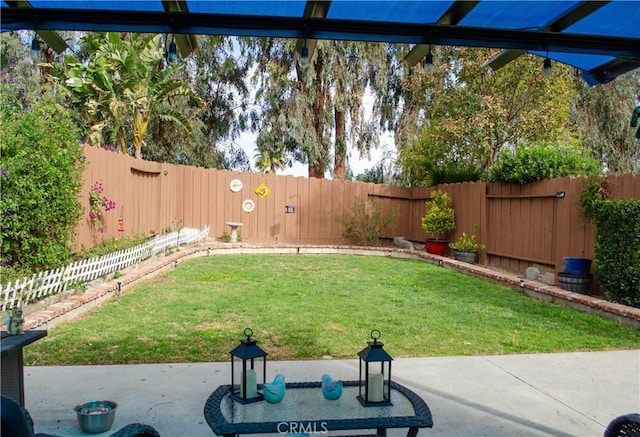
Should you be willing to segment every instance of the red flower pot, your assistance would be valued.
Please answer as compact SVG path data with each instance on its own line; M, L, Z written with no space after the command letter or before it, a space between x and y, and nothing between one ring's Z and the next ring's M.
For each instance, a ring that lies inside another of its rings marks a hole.
M448 246L449 241L440 239L436 240L437 239L427 239L425 244L425 248L427 252L432 254L441 256L445 256L446 252L447 252Z

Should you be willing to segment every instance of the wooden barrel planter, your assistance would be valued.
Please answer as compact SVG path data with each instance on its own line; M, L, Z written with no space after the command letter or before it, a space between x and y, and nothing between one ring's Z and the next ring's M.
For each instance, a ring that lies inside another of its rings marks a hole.
M588 294L591 287L593 277L591 274L581 275L576 275L568 274L563 272L558 274L558 279L560 287L565 290L579 293L584 294Z
M475 263L477 258L477 253L476 251L472 251L454 250L454 259L465 262L470 263Z

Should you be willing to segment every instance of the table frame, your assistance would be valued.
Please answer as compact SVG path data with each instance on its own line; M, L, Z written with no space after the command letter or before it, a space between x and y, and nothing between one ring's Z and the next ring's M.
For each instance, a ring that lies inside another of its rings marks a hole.
M412 391L392 380L391 387L404 396L410 401L416 413L415 416L352 418L326 420L321 417L315 420L306 422L323 423L327 431L343 430L376 429L379 436L386 436L387 428L408 428L408 437L416 437L419 428L425 428L433 426L431 413L425 401ZM255 422L229 423L222 413L220 406L222 401L230 393L230 385L220 385L208 398L204 407L204 415L207 422L215 434L225 436L233 436L241 434L268 433L278 433L278 426L283 422ZM297 388L321 388L321 382L286 383L287 395ZM360 386L360 381L343 381L344 386ZM362 407L366 408L377 408L375 407ZM354 397L354 402L358 401Z

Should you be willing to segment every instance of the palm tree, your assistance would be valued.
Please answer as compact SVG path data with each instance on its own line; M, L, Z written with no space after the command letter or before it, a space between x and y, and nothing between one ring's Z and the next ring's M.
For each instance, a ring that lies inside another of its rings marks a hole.
M276 152L269 150L260 150L254 155L256 168L261 172L275 174L277 170L282 170L286 168L286 161L282 153Z
M102 146L105 142L105 134L120 147L122 153L128 153L127 141L132 138L135 158L141 158L141 151L150 120L156 116L166 122L172 122L191 133L191 125L183 114L169 106L160 104L179 96L200 100L192 89L176 78L177 72L183 68L183 64L165 64L161 35L127 34L125 38L119 33L97 33L87 35L84 39L85 47L89 55L89 60L86 64L70 56L66 56L66 66L53 66L62 85L70 92L73 102L81 107L87 123L91 143Z

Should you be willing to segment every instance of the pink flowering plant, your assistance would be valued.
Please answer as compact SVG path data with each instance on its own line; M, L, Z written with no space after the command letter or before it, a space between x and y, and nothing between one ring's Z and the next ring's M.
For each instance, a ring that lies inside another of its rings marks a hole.
M88 218L93 225L100 233L104 233L104 227L101 220L103 212L101 211L107 212L116 208L116 203L105 195L104 194L104 188L101 182L95 182L89 192L89 196L90 210L88 214Z

